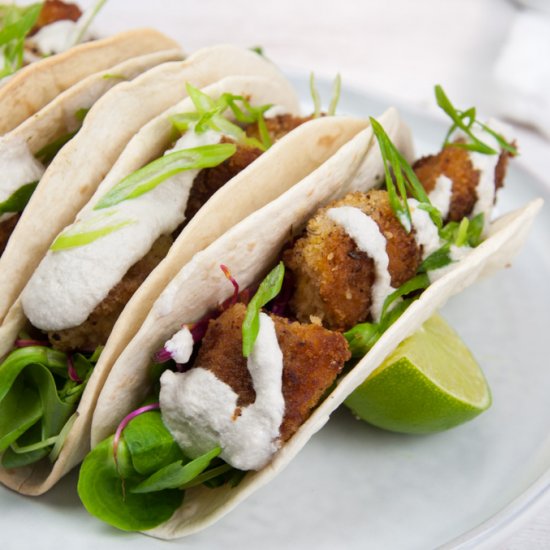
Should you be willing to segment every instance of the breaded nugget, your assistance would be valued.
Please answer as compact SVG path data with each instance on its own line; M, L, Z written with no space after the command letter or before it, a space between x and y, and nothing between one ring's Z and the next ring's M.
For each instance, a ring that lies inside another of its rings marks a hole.
M73 3L67 3L60 0L46 0L43 5L36 23L31 32L33 34L43 27L62 20L67 20L76 21L81 17L82 13L79 7Z
M128 270L121 281L112 289L104 300L98 304L84 323L76 327L47 333L50 342L53 348L63 351L84 350L93 350L99 345L104 345L115 323L123 309L134 293L147 277L166 255L173 241L170 236L163 235L157 239L148 253Z
M323 395L330 387L350 356L346 341L340 334L329 331L317 325L302 325L274 315L270 315L274 322L278 342L283 354L283 394L285 402L285 411L280 433L282 442L288 440L306 420ZM247 366L247 359L242 356L242 325L247 308L242 304L236 304L224 312L218 319L211 321L194 365L211 371L221 380L227 384L239 395L238 406L245 407L253 403L256 396Z
M304 117L297 117L290 114L286 114L282 115L279 115L265 119L267 129L273 141L277 141L302 124L312 119L312 116ZM245 129L249 137L253 137L260 139L257 123L249 126Z
M295 245L283 254L284 263L293 273L295 280L295 293L289 305L299 321L305 322L312 317L320 319L323 325L334 330L347 330L359 323L369 319L372 302L371 290L376 277L374 262L368 255L358 249L353 239L337 224L326 215L328 209L343 206L352 206L360 209L374 220L387 241L386 248L389 260L389 269L392 287L397 288L415 275L421 260L421 251L416 243L413 232L407 233L391 209L386 190L373 190L368 193L354 192L320 210L308 223L305 236L296 241Z
M262 154L261 150L247 145L237 144L237 149L236 153L216 167L201 170L195 179L189 197L185 214L185 220L189 221L214 193L255 160ZM220 143L235 143L227 138L223 138Z
M449 145L436 155L427 156L417 160L413 167L417 176L425 189L429 193L434 189L437 178L443 174L453 181L450 207L448 216L445 221L459 221L463 218L471 215L478 197L476 189L479 182L479 171L473 167L468 151L460 147ZM509 154L505 152L501 152L495 171L495 188L497 189L503 186Z

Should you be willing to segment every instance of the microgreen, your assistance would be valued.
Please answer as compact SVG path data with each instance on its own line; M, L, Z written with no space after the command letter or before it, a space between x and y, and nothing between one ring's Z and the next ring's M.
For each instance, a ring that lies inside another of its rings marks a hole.
M198 133L202 133L209 129L223 133L240 143L265 151L273 144L266 126L263 114L272 106L266 105L254 108L245 97L228 93L222 94L218 99L214 100L197 88L187 83L186 88L195 108L194 112L176 114L170 117L171 122L178 131L182 133L192 130ZM258 124L260 140L248 136L242 128L228 119L225 114L229 109L238 123L245 124Z
M77 22L73 33L67 47L72 47L82 42L85 34L94 19L105 4L107 0L97 0L95 4L84 12Z
M472 130L477 126L494 137L502 149L507 151L513 155L517 155L517 149L507 142L504 137L476 119L476 110L474 106L464 111L458 110L452 103L440 85L435 85L435 95L438 106L450 117L453 123L446 135L444 141L444 147L451 144L455 146L463 148L467 150L489 155L494 155L499 154L499 152L479 139ZM458 128L471 140L468 143L459 141L455 142L450 142L451 137Z
M376 119L370 117L371 127L378 142L384 165L386 185L390 204L393 211L407 231L412 231L412 220L408 200L408 193L419 202L418 208L426 210L437 227L442 226L441 213L431 203L423 187L414 171L392 142L382 126Z
M258 334L260 325L259 316L261 308L278 295L281 289L284 277L285 268L283 262L279 262L277 266L270 271L260 285L256 293L249 303L247 307L246 315L242 327L243 349L243 356L248 357L252 351Z
M115 446L115 436L111 436L96 446L83 462L78 483L79 496L89 512L107 523L124 530L143 530L150 529L166 521L181 504L185 488L219 479L224 474L238 473L233 468L217 459L222 449L217 447L192 460L185 456L163 423L160 410L145 410L145 405L134 412Z
M321 116L322 112L322 105L321 98L316 85L314 73L311 71L309 81L310 93L314 107L313 114L313 118L317 118ZM327 114L330 116L334 116L336 112L341 93L341 75L337 74L333 82L333 91Z
M24 7L21 7L10 4L4 6L1 14L0 47L3 57L3 66L0 70L0 78L9 76L22 67L23 63L24 49L25 38L34 26L39 16L43 3L39 3Z
M235 153L236 149L235 144L224 144L206 145L193 148L180 150L169 153L157 159L123 179L104 195L94 207L94 211L113 206L123 201L138 197L152 190L169 178L184 171L193 170L198 170L217 166Z
M49 248L53 251L60 251L83 246L91 243L124 227L136 222L133 220L124 220L118 221L109 225L108 220L117 213L113 211L93 216L88 219L78 221L58 236ZM107 224L103 223L107 221Z
M0 215L7 213L17 213L23 211L31 197L38 183L37 181L24 185L19 188L7 199L0 203Z
M0 451L3 467L15 468L31 464L48 455L55 445L56 451L55 459L62 445L68 429L67 424L74 413L81 395L91 374L94 364L91 359L81 354L74 354L74 368L81 382L76 382L70 379L67 370L67 354L42 346L28 346L13 350L0 366Z

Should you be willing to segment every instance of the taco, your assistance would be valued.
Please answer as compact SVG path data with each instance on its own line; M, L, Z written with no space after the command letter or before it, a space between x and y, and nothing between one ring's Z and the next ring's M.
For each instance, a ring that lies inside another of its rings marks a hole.
M94 104L87 113L77 134L56 154L41 178L21 216L12 216L0 223L1 230L9 240L0 258L0 323L7 313L50 245L61 229L72 222L77 212L85 205L128 142L145 124L186 96L185 82L202 87L231 74L266 76L284 84L289 94L294 93L274 66L256 53L231 46L217 46L197 51L186 60L164 63L127 82L120 82ZM50 157L56 143L55 134L49 133L54 126L59 127L60 117L69 124L76 124L75 115L89 100L95 89L103 88L106 82L119 82L116 74L108 72L93 76L95 87L84 87L86 95L75 94L69 90L30 120L3 138L8 153L24 140L32 139L24 158L16 157L15 162L23 192L34 186L25 184L39 177L40 168L32 154L44 141L55 140L44 148ZM1 180L6 195L12 194L14 177L4 180L5 172ZM0 356L4 355L11 342L1 341ZM21 208L25 204L15 200L13 211ZM67 138L66 133L56 140Z
M159 51L180 48L176 42L157 31L150 29L138 29L118 34L112 37L79 43L90 38L88 28L93 18L104 1L98 2L83 14L76 4L65 3L58 0L49 0L44 2L22 7L10 4L0 6L0 47L2 51L3 65L0 69L0 135L12 130L74 84L94 73L105 71L111 67L134 57Z
M92 423L92 451L83 462L78 486L81 499L89 512L117 527L169 539L193 533L215 521L282 470L344 400L400 342L423 324L448 298L476 280L508 264L521 245L542 202L538 200L489 224L495 191L502 183L508 157L516 149L491 127L456 115L462 132L439 153L409 166L410 143L405 127L396 125L397 133L377 121L346 143L337 153L295 186L239 223L188 262L160 295L139 331L117 359L98 402ZM386 190L372 189L385 173Z
M134 334L152 304L166 284L188 259L234 224L305 177L365 126L367 122L329 116L314 120L298 116L298 100L286 81L272 77L229 77L200 90L187 83L190 96L143 127L131 141L75 221L58 235L1 327L2 339L16 346L0 366L0 408L13 419L1 435L2 467L0 481L25 494L41 494L84 456L89 447L91 418L95 403L114 360ZM36 407L38 394L46 392L46 386L57 389L50 397L56 404L39 410L31 426L26 422L28 409ZM13 409L15 402L24 404L25 410ZM218 216L228 203L232 207Z

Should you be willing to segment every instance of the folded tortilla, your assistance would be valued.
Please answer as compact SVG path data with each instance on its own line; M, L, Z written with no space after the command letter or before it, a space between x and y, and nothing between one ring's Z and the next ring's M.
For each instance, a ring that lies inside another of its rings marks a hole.
M17 225L0 260L0 323L4 318L50 245L62 229L73 221L76 214L88 201L132 137L148 122L186 96L185 82L201 88L229 75L253 75L266 77L286 87L286 93L295 97L292 88L275 66L254 52L233 46L223 45L199 50L184 61L164 63L146 72L129 82L119 83L95 103L88 113L79 132L56 156L44 174ZM0 357L6 353L12 343L2 339L0 343Z
M231 296L231 288L218 266L222 263L230 267L233 276L244 289L258 282L273 265L291 232L297 233L318 208L352 190L365 191L382 178L383 166L371 129L367 128L358 134L320 167L286 192L236 225L208 247L194 256L168 285L151 309L141 328L116 361L98 402L92 424L92 447L113 433L120 420L137 407L151 390L148 375L151 358L182 325L196 322ZM165 540L181 537L201 530L227 513L242 500L277 475L328 420L330 415L368 376L400 342L416 330L453 295L459 292L479 278L508 265L526 237L534 218L543 203L540 199L495 221L490 227L487 239L426 290L384 334L369 352L337 385L290 440L284 444L267 466L258 472L249 472L236 488L226 485L213 489L202 486L186 490L183 504L166 523L145 533ZM409 135L393 110L389 112L395 124L388 124L388 113L381 122L394 143L410 158L411 146Z
M118 320L87 385L77 410L78 416L67 437L59 457L52 468L45 462L10 471L0 470L0 481L8 486L25 494L40 494L47 490L65 473L82 459L89 449L91 420L94 406L113 363L139 327L151 305L168 282L193 255L225 232L230 227L298 182L320 165L345 143L366 126L367 122L347 118L327 117L305 123L278 141L266 152L221 188L198 212L179 235L168 254L134 295ZM187 98L144 126L130 142L85 209L90 208L94 201L123 178L162 153L173 139L169 116L174 113L194 111L193 103ZM215 98L226 92L247 96L260 106L269 102L281 106L289 113L297 113L298 105L296 96L282 77L277 80L272 75L268 77L228 77L204 89L210 97ZM1 342L12 342L27 322L19 299L8 314L0 331ZM230 209L223 208L229 202L234 206Z
M179 44L158 31L151 29L135 29L107 38L93 41L78 45L65 52L51 56L22 68L0 87L0 135L12 130L66 90L89 75L104 70L132 57L163 50L178 49Z

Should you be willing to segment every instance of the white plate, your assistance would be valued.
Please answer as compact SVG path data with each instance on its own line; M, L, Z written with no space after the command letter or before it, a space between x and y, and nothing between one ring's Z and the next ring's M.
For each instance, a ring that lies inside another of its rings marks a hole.
M427 436L404 436L378 430L353 419L347 410L341 409L280 476L211 528L180 543L189 549L232 548L296 548L427 549L453 542L469 546L488 540L547 488L550 463L550 429L548 347L544 337L550 326L550 250L547 239L550 234L550 214L545 206L525 247L510 270L506 270L464 292L445 307L443 313L469 345L481 363L491 385L494 401L491 409L472 422L448 432ZM121 533L87 515L75 492L76 474L71 474L48 494L32 500L0 488L0 522L3 548L48 548L111 549L120 548L145 549L166 548L168 544L137 534ZM550 199L550 190L525 171L512 165L497 208L501 212L511 210L538 195ZM413 131L420 153L438 150L447 127L423 115L401 110ZM340 111L353 114L378 114L388 105L364 93L348 91L343 94ZM294 79L303 97L308 97L306 78ZM319 86L324 97L330 97L330 85L323 83Z

